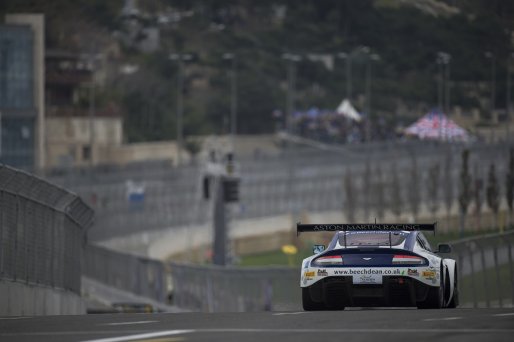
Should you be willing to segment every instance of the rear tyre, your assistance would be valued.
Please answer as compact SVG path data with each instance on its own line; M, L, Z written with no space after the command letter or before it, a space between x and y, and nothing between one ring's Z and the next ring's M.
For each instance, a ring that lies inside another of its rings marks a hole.
M458 307L459 303L459 295L458 284L457 273L457 269L455 269L454 282L454 287L453 296L451 300L448 305L448 308L454 308Z
M445 274L441 266L440 277L440 282L439 287L430 287L426 299L423 301L418 303L417 307L420 309L439 309L444 307L445 284L444 275Z
M323 303L313 301L309 292L309 288L302 288L302 301L303 309L306 311L317 311L324 310L324 306Z

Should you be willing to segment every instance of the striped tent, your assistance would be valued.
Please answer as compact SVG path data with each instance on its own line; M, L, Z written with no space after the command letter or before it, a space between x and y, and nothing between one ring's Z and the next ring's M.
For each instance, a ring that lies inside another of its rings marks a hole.
M421 139L427 139L447 141L468 141L471 137L466 130L459 126L452 120L442 113L436 111L432 111L421 118L415 123L408 127L404 131L406 135L415 136Z

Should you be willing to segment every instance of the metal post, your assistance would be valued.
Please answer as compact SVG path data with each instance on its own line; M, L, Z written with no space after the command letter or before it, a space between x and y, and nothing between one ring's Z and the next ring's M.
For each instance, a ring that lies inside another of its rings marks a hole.
M225 266L227 261L226 258L227 253L226 249L227 245L227 228L225 212L225 205L223 195L223 181L222 177L216 177L214 183L214 191L213 198L215 202L214 205L214 233L213 256L213 263L221 266Z
M2 155L2 113L0 110L0 158Z
M439 55L437 60L438 70L438 110L442 111L443 109L443 69L442 60Z
M445 93L446 91L445 98L445 109L446 115L450 115L450 60L451 58L449 54L446 54L445 67L446 71L445 84Z
M292 118L294 110L295 104L295 88L296 68L295 63L301 60L301 56L288 53L282 54L282 58L286 60L288 64L287 70L288 88L287 92L286 109L285 126L286 124L286 132L290 134L292 133Z
M352 67L351 54L348 54L346 62L347 80L347 98L350 102L351 101L352 93Z
M509 270L510 277L511 293L511 302L514 307L514 264L512 252L512 244L508 240L506 236L502 236L503 239L508 249Z
M493 54L491 58L492 59L491 82L491 114L493 114L495 110L495 101L496 95L495 97L496 85L495 86L496 81L495 77L496 71L496 67L495 58Z
M292 121L291 123L292 111L292 79L293 69L292 61L288 59L287 74L287 89L286 110L285 125L286 131L289 135L291 132L291 127Z
M184 62L192 59L192 56L189 54L171 54L169 57L170 60L177 61L178 65L177 76L177 98L176 119L177 125L176 129L177 143L177 166L181 165L182 161L181 155L183 144L183 101L184 79Z
M502 298L502 293L500 277L500 273L498 262L498 253L497 249L499 244L495 244L493 247L493 253L495 272L496 277L497 295L498 293L499 307L503 307Z
M474 255L473 252L469 246L468 244L469 257L471 272L471 280L473 299L473 306L475 309L478 308L477 301L476 285L475 280Z
M291 131L288 133L292 133L294 132L294 128L292 124L293 117L295 109L296 91L295 86L296 88L296 67L295 62L293 59L291 62L291 111L289 119L291 120L291 127L290 125Z
M177 141L177 166L180 166L182 164L182 160L181 156L182 152L182 138L183 140L182 131L183 107L183 63L182 58L183 57L179 56L178 61L177 86L177 111L176 115L177 127L176 126L177 132L176 131Z
M507 83L506 90L506 109L507 113L506 122L505 128L506 126L506 140L509 141L510 139L510 135L511 113L511 75L510 77L511 71L511 62L510 58L513 56L510 53L507 59L507 66L506 85Z
M94 65L94 57L92 57L90 61L91 63L91 76L90 89L89 96L90 94L89 105L89 139L90 137L89 145L90 149L89 150L89 160L91 171L94 165L94 154L93 149L94 151L95 137L95 127L94 123L95 119L95 95L94 74L95 70Z
M486 307L489 308L491 307L490 303L490 299L489 288L486 274L486 266L484 249L475 241L480 251L481 262L482 266L481 271L484 275L483 278L486 302Z
M237 133L237 68L237 61L234 55L232 60L231 85L231 134L234 140Z
M371 70L371 56L368 55L366 69L366 80L365 87L366 107L366 114L369 121L370 109L370 90ZM368 138L366 135L366 140L368 140Z

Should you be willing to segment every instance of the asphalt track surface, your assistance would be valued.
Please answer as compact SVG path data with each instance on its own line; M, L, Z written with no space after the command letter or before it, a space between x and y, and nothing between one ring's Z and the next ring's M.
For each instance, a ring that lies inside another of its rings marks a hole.
M268 342L309 341L399 341L408 339L414 341L514 341L514 309L456 309L434 310L399 309L384 309L306 312L217 313L129 314L106 314L75 316L9 317L0 318L0 341L85 341L106 342L129 341L161 342L198 341L264 341Z

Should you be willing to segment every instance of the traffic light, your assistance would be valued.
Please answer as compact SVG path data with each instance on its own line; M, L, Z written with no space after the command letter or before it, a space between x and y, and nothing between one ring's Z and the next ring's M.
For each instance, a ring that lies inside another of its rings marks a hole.
M226 178L224 179L223 180L223 199L225 203L235 202L239 201L239 187L240 179L236 178Z

